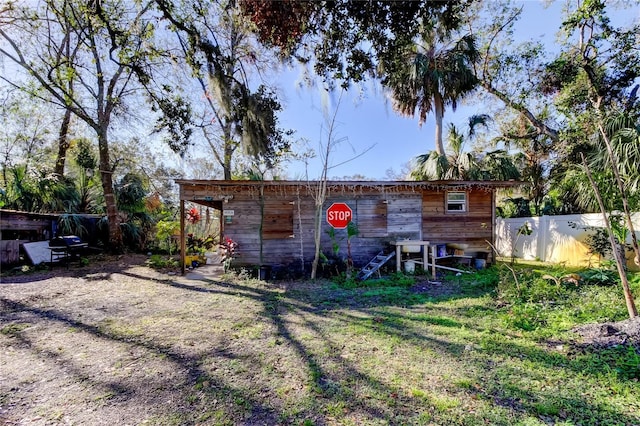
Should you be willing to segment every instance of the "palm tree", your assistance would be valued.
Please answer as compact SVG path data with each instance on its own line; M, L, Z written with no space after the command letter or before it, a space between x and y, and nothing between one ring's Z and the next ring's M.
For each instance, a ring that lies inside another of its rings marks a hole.
M446 155L441 155L434 151L416 157L415 166L411 173L412 177L417 180L438 180L442 179L455 180L501 180L520 179L520 174L514 162L514 158L503 150L495 150L482 155L464 151L464 145L467 140L472 140L476 135L476 127L481 125L486 127L491 118L484 114L470 116L468 124L469 128L466 138L453 124L449 124L447 141L448 149Z
M638 117L625 112L612 114L605 122L605 126L599 125L600 134L599 143L605 145L608 156L605 167L613 171L617 185L627 228L631 235L631 242L635 254L634 259L635 264L640 266L640 248L631 216L633 197L638 194L638 182L640 178L638 167L640 156L640 127Z
M442 47L446 42L445 37L439 37L433 31L424 37L422 43L413 46L403 62L395 64L395 68L386 70L383 84L390 92L394 109L403 115L412 117L418 112L420 126L424 123L428 114L433 111L436 119L435 140L436 153L443 156L445 152L442 137L442 123L445 107L449 106L455 111L458 101L477 87L478 81L471 66L479 56L474 37L470 35L465 35L454 43L452 47Z
M500 181L517 180L521 178L521 174L516 164L517 162L517 157L515 158L506 151L500 149L485 153L483 157L479 162L481 170L480 173L480 180L496 180Z
M415 165L410 173L410 177L415 180L441 180L445 178L450 166L446 155L442 155L434 151L429 151L431 152L417 156L414 161Z
M606 211L621 210L625 220L625 224L631 237L631 244L634 251L634 262L640 265L640 248L632 218L632 212L638 210L640 195L640 172L638 168L640 161L640 121L638 116L626 111L614 112L602 118L599 124L599 134L592 135L591 140L592 144L589 148L589 162L582 168L577 168L570 173L565 172L563 181L566 193L581 194L581 197L576 197L576 204L584 209L597 210L600 206L594 202L601 202ZM599 196L594 200L593 193L594 184Z
M476 159L472 153L468 152L464 152L464 145L465 139L463 134L454 125L450 123L448 129L447 144L448 148L446 153L443 156L436 151L429 152L416 157L415 162L416 166L411 173L412 177L418 180L439 180L443 179L454 180L471 180L476 178L479 171Z
M628 113L619 113L614 115L606 121L605 129L606 133L611 135L612 154L616 157L620 175L625 185L625 189L630 193L636 193L640 191L640 169L638 166L640 163L640 118L635 118ZM600 156L600 163L604 162L603 167L607 169L611 167L608 163L607 159Z

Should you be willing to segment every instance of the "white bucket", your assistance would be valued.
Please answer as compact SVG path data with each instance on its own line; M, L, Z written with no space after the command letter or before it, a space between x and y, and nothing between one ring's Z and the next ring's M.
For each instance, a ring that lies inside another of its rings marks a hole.
M415 262L411 260L404 262L404 264L405 272L410 273L414 273L415 271Z

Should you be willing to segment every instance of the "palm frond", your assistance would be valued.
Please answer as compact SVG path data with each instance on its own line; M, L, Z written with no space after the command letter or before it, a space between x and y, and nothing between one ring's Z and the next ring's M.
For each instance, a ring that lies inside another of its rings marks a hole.
M469 117L468 122L468 136L471 137L475 136L475 131L476 127L480 125L486 128L488 127L488 123L492 121L492 119L489 115L485 114L476 114Z
M415 166L411 172L411 177L417 180L437 180L446 179L446 176L449 169L449 161L445 155L440 155L435 151L430 151L432 152L420 155L415 160Z

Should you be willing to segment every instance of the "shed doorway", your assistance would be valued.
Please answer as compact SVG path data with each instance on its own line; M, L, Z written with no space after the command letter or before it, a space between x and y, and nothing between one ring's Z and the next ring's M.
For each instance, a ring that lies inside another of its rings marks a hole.
M181 201L181 224L180 235L181 261L184 274L185 260L185 256L194 254L193 252L199 250L204 250L216 253L224 237L224 214L223 201L215 200L192 200L190 201ZM198 242L207 242L207 248L197 247L193 247Z

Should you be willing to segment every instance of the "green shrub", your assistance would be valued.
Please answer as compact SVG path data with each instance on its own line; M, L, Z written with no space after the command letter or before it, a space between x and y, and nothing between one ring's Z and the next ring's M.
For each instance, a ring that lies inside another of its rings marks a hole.
M415 284L416 281L414 275L407 275L401 272L395 272L388 276L388 277L376 279L372 279L364 282L367 286L386 287L409 287Z
M619 283L619 277L617 271L607 268L594 268L581 272L580 275L584 283L590 285L611 286Z
M166 257L159 254L153 254L146 262L149 266L155 269L170 268L175 268L179 266L179 261L170 257Z
M567 310L569 308L571 317L575 318L577 323L615 321L626 319L628 314L625 305L623 293L620 287L584 286L578 293L575 299L568 302Z
M497 289L499 298L507 302L514 303L518 302L525 303L535 303L555 301L563 301L571 297L571 295L577 288L575 285L575 279L567 279L567 277L573 277L573 274L566 274L565 270L552 268L542 271L525 268L517 268L505 266L501 268L499 281Z

